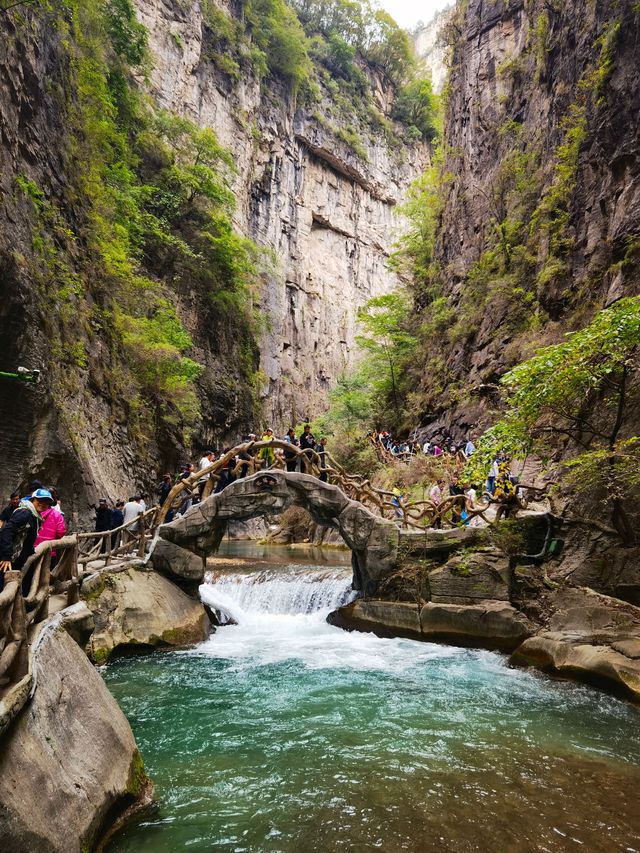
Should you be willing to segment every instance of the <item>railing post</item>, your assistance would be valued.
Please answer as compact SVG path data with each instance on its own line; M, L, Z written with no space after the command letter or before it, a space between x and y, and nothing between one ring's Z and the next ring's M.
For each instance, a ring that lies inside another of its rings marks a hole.
M139 537L138 556L140 559L144 559L146 542L145 535L145 515L144 513L140 516L139 527Z

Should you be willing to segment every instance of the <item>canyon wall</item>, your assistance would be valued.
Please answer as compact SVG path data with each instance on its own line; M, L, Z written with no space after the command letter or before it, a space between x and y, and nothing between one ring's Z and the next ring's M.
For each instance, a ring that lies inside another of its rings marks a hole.
M423 317L434 331L432 343L427 342L422 380L430 429L452 429L463 436L471 424L490 421L498 379L507 369L532 354L536 347L561 340L564 334L587 323L594 312L622 296L640 293L640 93L636 84L640 38L640 13L635 3L581 0L554 4L537 0L473 0L459 5L448 33L454 38L446 117L445 158L438 190L441 208L434 254L439 272L423 291Z
M233 186L238 203L235 220L239 230L273 253L273 268L265 273L261 304L267 326L261 341L262 392L267 420L279 431L318 415L326 406L327 394L340 374L354 363L357 310L370 298L390 292L399 285L396 276L387 269L386 261L405 224L397 209L412 182L430 162L427 147L374 132L358 115L357 104L349 116L334 116L331 94L324 89L321 102L311 109L297 108L286 88L272 80L261 83L250 75L234 83L206 59L206 21L200 4L163 3L158 0L135 0L139 18L147 29L153 62L148 87L157 104L189 118L199 126L214 129L221 143L231 151L238 169ZM393 94L370 71L378 107L388 112ZM345 124L357 139L356 149L342 138ZM232 15L233 4L221 2L219 8Z
M201 4L138 0L135 12L148 31L148 55L136 76L139 89L150 96L150 104L213 130L236 164L229 183L237 202L232 216L236 230L264 248L259 285L253 297L259 317L258 346L238 342L232 316L214 303L196 279L168 274L160 288L194 343L185 354L204 367L196 385L202 417L191 437L194 451L233 442L251 429L263 428L253 397L262 401L265 419L278 431L317 414L325 407L329 388L354 359L357 309L373 296L391 291L398 283L385 264L403 222L397 211L409 185L429 161L427 146L407 140L406 133L387 119L393 92L365 66L383 124L376 128L362 116L362 105L340 112L333 103L341 84L322 85L312 107L295 100L284 80L245 72L234 78L211 59L211 47ZM180 426L181 416L169 394L152 400L136 392L113 309L120 258L111 256L115 272L105 270L95 238L96 215L111 222L118 192L105 202L95 181L97 201L83 197L77 174L92 167L77 154L93 135L110 151L123 143L100 137L99 106L89 125L80 111L95 108L97 74L86 58L96 12L81 4L65 9L25 7L0 16L0 312L3 341L0 370L13 370L20 364L44 369L39 387L4 381L0 386L1 450L0 493L27 488L33 478L60 486L66 511L83 515L99 496L122 497L152 486L159 474L188 459ZM146 162L136 152L107 169L99 181L117 185L135 168L143 171L141 182L165 153L143 152ZM140 272L151 282L164 274L142 256L142 267L128 278L135 283ZM219 2L206 7L228 15L238 15L238 4ZM258 369L257 391L246 383L247 370ZM80 71L89 92L77 91ZM105 101L105 118L114 118Z

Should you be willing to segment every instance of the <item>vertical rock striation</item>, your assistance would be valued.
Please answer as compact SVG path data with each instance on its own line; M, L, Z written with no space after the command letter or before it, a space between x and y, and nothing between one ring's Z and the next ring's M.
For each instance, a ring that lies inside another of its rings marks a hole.
M447 385L458 388L457 396L444 402L451 410L438 423L463 430L485 412L498 377L542 343L552 343L619 297L639 293L640 177L640 94L636 83L640 37L640 12L630 0L593 3L586 0L552 3L541 0L473 0L459 5L448 33L455 35L446 120L447 149L442 192L443 208L435 254L450 312L450 330L437 339Z
M136 0L138 15L148 31L153 64L148 88L158 104L215 131L221 143L232 151L238 169L233 188L239 204L234 218L241 231L274 254L273 269L265 273L261 304L268 325L260 345L266 415L279 429L313 416L323 409L329 389L343 370L354 363L357 309L369 299L397 288L398 280L385 263L405 224L397 209L409 187L430 161L426 146L375 133L358 118L357 105L346 119L357 132L358 151L341 137L341 126L331 122L331 95L324 90L320 104L297 108L286 89L270 80L262 85L249 74L234 82L207 59L205 23L200 2L189 6L157 0ZM380 108L388 107L391 96L381 80L375 80ZM216 5L230 14L229 4L221 2Z

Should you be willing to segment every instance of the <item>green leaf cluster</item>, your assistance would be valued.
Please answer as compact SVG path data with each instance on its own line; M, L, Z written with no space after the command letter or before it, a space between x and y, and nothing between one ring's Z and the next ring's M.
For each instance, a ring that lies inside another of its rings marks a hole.
M634 398L635 379L640 371L640 297L626 297L598 313L587 327L567 336L565 342L540 349L534 357L520 364L505 375L501 380L506 392L506 409L502 418L484 434L471 462L469 476L479 477L500 449L516 457L534 453L547 463L560 452L564 455L574 484L585 490L595 486L604 487L610 500L618 500L630 494L633 484L639 481L638 469L632 470L638 459L640 437L624 434L637 402Z
M233 229L232 159L211 130L199 128L186 119L154 107L133 84L132 70L146 62L146 33L136 19L130 0L71 0L51 18L69 53L69 115L71 143L66 153L69 176L65 207L51 201L27 176L16 176L16 187L32 204L34 223L33 249L38 262L33 277L40 287L51 340L51 353L60 363L95 370L90 354L96 335L106 362L98 367L113 395L128 403L130 428L141 438L163 423L186 436L200 418L195 383L203 368L190 355L194 343L180 321L180 307L191 292L208 294L211 336L252 388L257 364L257 316L253 295L263 261L259 249ZM65 394L74 392L77 374L67 370Z

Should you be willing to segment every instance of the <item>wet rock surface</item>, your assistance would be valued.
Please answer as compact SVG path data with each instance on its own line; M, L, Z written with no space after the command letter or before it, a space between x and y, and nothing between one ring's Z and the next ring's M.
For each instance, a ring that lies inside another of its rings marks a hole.
M585 588L568 588L559 590L550 596L549 606L554 610L547 628L524 642L513 654L514 662L531 665L569 677L576 678L617 692L640 703L640 609Z

